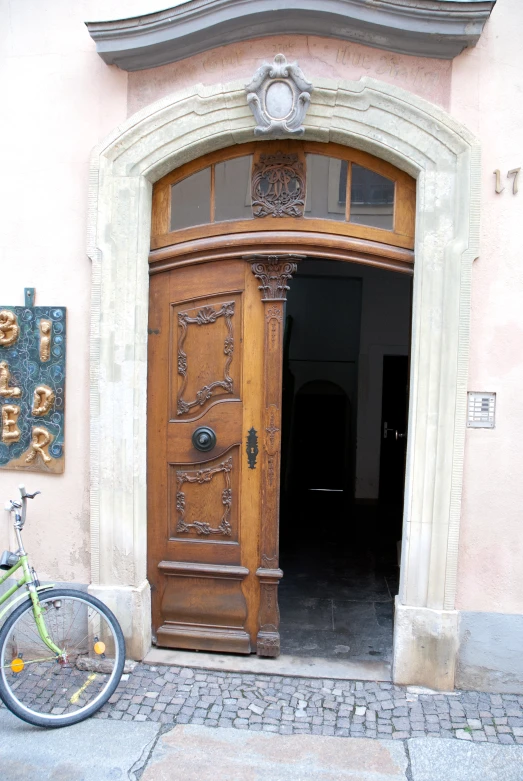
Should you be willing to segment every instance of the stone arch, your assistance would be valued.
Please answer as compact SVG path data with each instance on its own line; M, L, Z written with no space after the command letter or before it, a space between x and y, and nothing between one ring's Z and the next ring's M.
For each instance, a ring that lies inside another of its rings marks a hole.
M366 77L357 82L317 79L305 125L306 140L332 141L361 149L389 161L417 178L416 253L414 281L411 385L401 585L396 608L394 676L397 682L418 683L452 689L458 629L455 601L466 409L471 266L478 252L480 160L478 143L469 132L442 110L396 87ZM92 590L106 600L121 618L130 655L140 659L150 646L149 588L146 579L146 369L149 243L152 184L172 169L207 152L253 139L254 121L245 99L244 83L234 82L206 87L199 85L168 96L134 115L94 150L91 166L88 253L92 261L91 360L91 505ZM419 651L425 634L430 658Z

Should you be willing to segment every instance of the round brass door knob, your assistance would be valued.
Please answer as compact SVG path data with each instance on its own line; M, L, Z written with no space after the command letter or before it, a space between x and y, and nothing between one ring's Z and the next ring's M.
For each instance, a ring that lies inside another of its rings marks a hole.
M194 448L202 452L207 452L213 449L216 444L216 434L210 427L202 426L195 430L192 436L192 441Z

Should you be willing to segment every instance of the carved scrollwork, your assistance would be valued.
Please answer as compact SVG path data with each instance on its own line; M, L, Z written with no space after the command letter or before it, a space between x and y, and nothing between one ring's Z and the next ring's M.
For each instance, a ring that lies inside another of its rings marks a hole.
M199 535L207 536L217 534L231 537L232 529L230 522L230 516L233 496L231 484L232 456L217 466L193 472L178 471L176 475L177 483L176 506L178 517L176 533L180 534L187 533L192 529ZM208 522L196 521L187 524L185 516L186 510L186 494L182 491L184 483L193 483L202 484L211 482L218 473L224 473L225 487L222 492L222 502L224 509L223 515L218 527L213 527Z
M262 292L262 301L279 300L286 300L287 289L289 290L287 283L297 269L297 263L293 261L293 256L288 257L275 255L277 256L258 256L251 265L252 271L256 278L262 283L259 288ZM271 317L278 317L278 314L271 314ZM297 255L296 260L300 259Z
M266 424L265 429L267 436L265 440L265 448L267 453L272 456L279 452L281 440L280 433L280 428L277 424L280 419L280 410L276 405L272 404L265 411L265 420Z
M262 567L270 569L274 569L278 567L278 556L274 556L270 557L263 553L261 559L262 563Z
M275 56L273 63L263 63L256 71L250 83L246 86L247 100L256 121L255 135L262 135L266 137L286 135L302 135L304 131L303 122L310 102L313 86L305 78L297 63L288 63L284 55L280 53Z
M276 306L270 306L266 308L265 318L268 323L272 320L279 322L283 322L283 313L279 306L275 305Z
M257 655L263 657L268 657L277 658L280 653L280 637L277 632L271 633L266 631L264 626L258 634L257 639Z
M190 411L193 407L202 406L210 399L217 388L223 389L228 393L234 393L233 380L229 373L234 351L234 339L232 318L235 311L235 301L223 303L221 307L217 309L212 306L205 306L198 310L195 316L190 316L188 312L178 312L178 323L181 330L178 345L178 354L177 358L178 374L184 378L178 393L177 406L177 414L181 415ZM194 324L199 326L213 324L219 317L224 317L227 330L227 335L224 341L224 354L226 358L224 369L224 379L212 382L198 390L193 401L186 401L183 397L187 383L188 361L187 355L184 350L184 345L189 325Z
M252 200L253 216L259 218L268 216L277 217L303 217L305 205L305 175L303 165L295 154L285 154L281 152L269 155L261 155L260 160L254 167L252 177Z

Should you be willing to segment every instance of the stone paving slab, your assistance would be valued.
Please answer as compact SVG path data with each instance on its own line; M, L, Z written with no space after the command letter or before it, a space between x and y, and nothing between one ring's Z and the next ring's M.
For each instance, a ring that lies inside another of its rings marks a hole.
M490 781L521 781L523 777L523 746L479 745L448 740L413 739L408 741L412 777L413 781Z
M176 666L152 666L141 664L129 675L124 675L117 691L95 718L111 720L154 722L167 725L192 724L285 735L300 734L402 740L413 738L449 738L470 742L512 745L523 744L523 695L493 694L478 692L437 693L417 687L400 687L390 683L331 679L320 679L213 671Z
M140 767L147 759L159 731L159 726L151 722L145 724L110 722L102 722L93 718L66 728L48 730L32 726L20 720L3 708L0 712L0 780L5 781L121 781L135 778L131 773L133 766Z
M161 736L140 781L269 781L373 781L406 781L407 758L403 743L390 740L367 741L362 739L340 741L335 738L306 735L288 736L246 732L230 729L210 730L205 727L193 725L180 725Z
M110 722L91 719L71 727L54 730L45 730L27 725L3 709L0 713L0 778L5 781L207 781L331 781L497 781L521 781L523 777L523 746L483 744L456 740L417 738L406 740L370 740L359 738L341 739L322 735L282 735L229 728L219 729L198 725L161 726L150 722Z

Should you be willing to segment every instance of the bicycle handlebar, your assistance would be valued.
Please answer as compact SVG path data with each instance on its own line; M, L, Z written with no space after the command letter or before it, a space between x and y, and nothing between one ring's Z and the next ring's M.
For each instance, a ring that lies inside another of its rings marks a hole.
M10 500L5 504L5 509L10 512L18 510L21 510L21 513L16 513L15 517L16 519L16 525L21 529L25 523L27 507L27 499L33 499L42 492L37 491L30 495L26 490L25 485L19 484L19 490L21 499L21 503Z
M34 498L42 492L38 491L37 491L32 494L27 493L25 487L22 483L19 487L19 489L22 499L32 499Z
M20 494L22 501L21 526L25 525L27 506L27 499L33 499L42 492L37 491L32 494L27 493L26 489L24 484L20 484L19 487Z

